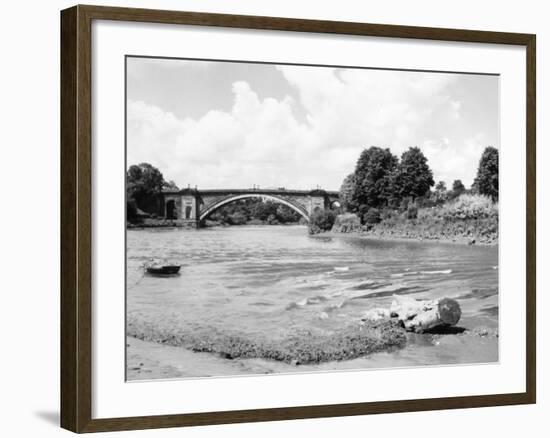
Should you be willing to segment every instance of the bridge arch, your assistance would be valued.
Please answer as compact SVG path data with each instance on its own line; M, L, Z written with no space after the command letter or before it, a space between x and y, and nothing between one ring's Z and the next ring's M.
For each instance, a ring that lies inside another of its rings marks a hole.
M206 207L204 210L200 211L199 222L204 220L212 213L221 207L232 202L243 199L255 198L268 199L287 206L298 213L309 222L309 216L305 208L279 196L259 193L248 193L246 194L230 195Z

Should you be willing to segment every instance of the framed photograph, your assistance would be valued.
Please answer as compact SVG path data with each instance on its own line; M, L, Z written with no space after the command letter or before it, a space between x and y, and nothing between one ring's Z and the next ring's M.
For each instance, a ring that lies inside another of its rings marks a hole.
M535 333L535 35L359 23L86 6L76 6L61 13L61 426L76 433L535 403L536 372Z

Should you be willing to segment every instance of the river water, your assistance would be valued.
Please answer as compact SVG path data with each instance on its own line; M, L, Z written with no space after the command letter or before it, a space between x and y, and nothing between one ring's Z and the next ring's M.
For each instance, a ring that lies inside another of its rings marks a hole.
M162 327L168 339L173 331L206 330L229 331L248 339L263 338L277 339L292 331L312 329L329 331L358 320L366 310L376 307L389 307L394 294L423 299L454 297L460 302L463 313L459 326L469 329L479 327L498 328L498 247L407 241L384 241L355 236L308 236L305 226L236 226L195 230L181 229L149 229L127 230L127 316L131 321ZM498 360L498 338L493 340L454 336L443 339L411 335L406 348L393 353L381 353L345 364L320 364L319 369L453 364L458 363L489 362ZM143 275L142 264L152 257L164 258L182 265L180 276L163 278ZM253 367L236 368L231 364L225 371L223 364L214 372L232 374L255 372ZM262 363L263 372L287 371L284 365ZM210 375L202 370L188 370L181 375ZM176 362L174 377L178 377Z

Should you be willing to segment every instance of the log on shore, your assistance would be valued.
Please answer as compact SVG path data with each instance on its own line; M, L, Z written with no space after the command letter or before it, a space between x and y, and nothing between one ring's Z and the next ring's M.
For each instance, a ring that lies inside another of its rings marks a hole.
M394 295L390 310L390 316L397 318L407 331L422 333L428 330L440 327L449 327L457 324L461 316L461 309L459 304L456 300L449 298L444 298L432 300L418 301L412 298L408 297Z

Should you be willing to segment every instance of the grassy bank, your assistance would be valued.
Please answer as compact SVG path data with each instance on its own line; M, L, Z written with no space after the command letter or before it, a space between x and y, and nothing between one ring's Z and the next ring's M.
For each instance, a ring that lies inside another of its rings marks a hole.
M359 218L351 214L342 215L337 218L332 228L332 232L347 233L356 233L379 238L398 238L424 240L440 240L473 244L486 244L491 245L498 244L498 204L493 202L487 197L476 195L462 195L452 202L428 208L419 208L414 207L402 212L395 210L382 210L372 214L370 223L361 224Z

